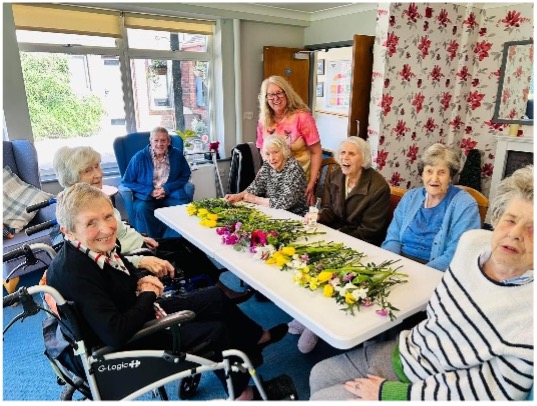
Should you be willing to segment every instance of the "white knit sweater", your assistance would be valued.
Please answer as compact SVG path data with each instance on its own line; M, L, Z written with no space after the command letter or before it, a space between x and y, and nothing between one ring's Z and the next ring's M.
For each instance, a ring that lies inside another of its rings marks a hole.
M439 286L435 290L427 308L428 318L410 331L403 332L400 337L399 346L404 372L412 383L409 390L410 399L464 400L479 400L497 399L520 400L525 399L533 383L533 282L515 286L501 285L485 276L478 264L479 255L490 250L492 232L483 230L472 230L462 235L455 255Z

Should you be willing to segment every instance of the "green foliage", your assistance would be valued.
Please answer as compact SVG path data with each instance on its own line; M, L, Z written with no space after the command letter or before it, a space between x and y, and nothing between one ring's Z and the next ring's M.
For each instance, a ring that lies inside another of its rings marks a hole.
M68 56L59 54L39 54L22 52L21 57L22 68L25 84L30 116L35 141L53 138L64 138L85 137L94 135L99 131L101 118L105 111L99 98L95 95L81 96L75 93L70 86L70 74L68 62Z

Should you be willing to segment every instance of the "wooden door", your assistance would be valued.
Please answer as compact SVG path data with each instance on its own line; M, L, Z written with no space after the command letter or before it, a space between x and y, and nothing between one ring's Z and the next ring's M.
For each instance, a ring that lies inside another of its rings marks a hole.
M371 86L373 62L373 46L375 37L371 36L355 35L353 39L352 73L351 84L351 94L349 114L348 132L348 136L354 136L358 134L361 138L366 139L368 138L367 132ZM360 123L359 133L357 133L357 119Z
M265 46L263 50L263 57L264 79L270 76L276 75L284 77L290 83L306 104L309 104L309 92L310 70L309 53L305 49L297 48L289 48L269 46ZM302 54L304 59L297 59L295 55L298 53L302 58Z

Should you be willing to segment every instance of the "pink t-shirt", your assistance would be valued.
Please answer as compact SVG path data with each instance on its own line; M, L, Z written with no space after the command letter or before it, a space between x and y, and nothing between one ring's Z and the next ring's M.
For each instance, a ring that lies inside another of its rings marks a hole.
M257 127L257 135L256 146L262 150L264 138L270 135L276 134L285 138L289 147L293 155L301 165L309 179L309 171L311 156L308 147L321 141L320 140L318 130L314 119L310 112L303 111L299 111L274 126L266 129L259 120Z

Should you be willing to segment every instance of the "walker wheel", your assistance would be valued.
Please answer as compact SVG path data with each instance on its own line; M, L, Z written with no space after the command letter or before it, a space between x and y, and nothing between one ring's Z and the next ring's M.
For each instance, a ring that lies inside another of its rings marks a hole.
M179 386L179 398L184 400L192 398L195 394L199 385L201 378L201 374L198 373L188 377L182 379Z

